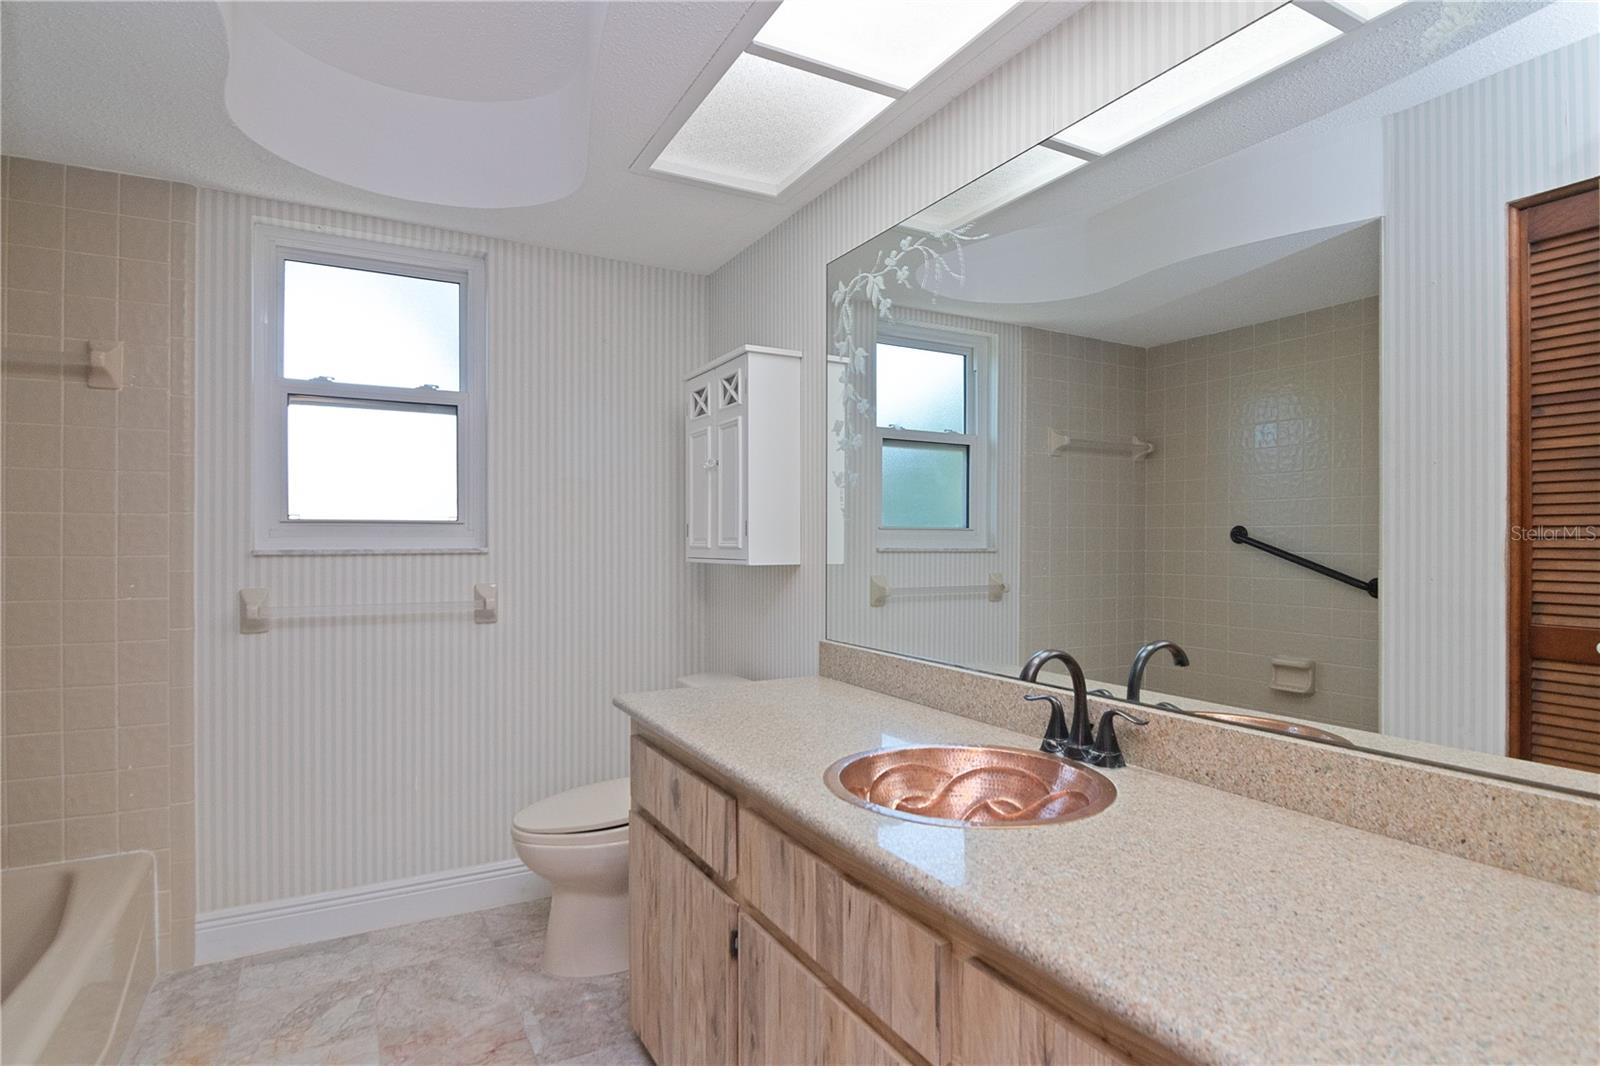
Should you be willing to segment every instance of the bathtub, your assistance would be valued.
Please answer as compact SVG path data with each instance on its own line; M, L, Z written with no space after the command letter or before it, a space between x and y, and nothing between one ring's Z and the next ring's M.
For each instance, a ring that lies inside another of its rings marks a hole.
M133 853L86 860L5 870L0 876L0 1063L113 1063L119 1056L155 974L154 863L150 853Z

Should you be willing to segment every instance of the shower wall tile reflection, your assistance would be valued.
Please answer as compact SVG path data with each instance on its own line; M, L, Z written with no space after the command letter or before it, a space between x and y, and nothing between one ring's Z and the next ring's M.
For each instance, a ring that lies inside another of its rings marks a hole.
M1023 648L1070 648L1095 684L1120 686L1136 647L1150 638L1175 639L1193 660L1180 678L1165 660L1153 661L1146 675L1147 692L1176 692L1191 698L1377 730L1378 601L1328 579L1230 542L1228 529L1248 525L1253 535L1362 577L1376 575L1378 526L1377 301L1372 298L1147 349L1032 329L1024 331L1024 579L1020 586ZM1088 438L1154 440L1157 450L1146 461L1084 452L1050 457L1043 446L1051 429ZM1315 693L1297 696L1269 689L1274 657L1315 662Z
M1150 632L1145 623L1145 466L1124 456L1077 453L1050 456L1044 448L1049 430L1103 440L1130 439L1143 431L1146 383L1143 348L1030 328L1024 331L1024 490L1022 495L1025 579L1021 584L1023 649L1058 647L1072 650L1089 677L1103 683L1121 678L1134 651Z
M1180 681L1173 666L1153 664L1148 685L1193 697L1372 730L1378 730L1378 601L1360 591L1229 541L1228 529L1246 524L1252 535L1363 578L1378 573L1378 300L1371 298L1150 349L1147 355L1146 430L1159 445L1146 470L1147 633L1182 643L1193 660ZM1269 689L1273 657L1313 660L1316 691L1307 697Z

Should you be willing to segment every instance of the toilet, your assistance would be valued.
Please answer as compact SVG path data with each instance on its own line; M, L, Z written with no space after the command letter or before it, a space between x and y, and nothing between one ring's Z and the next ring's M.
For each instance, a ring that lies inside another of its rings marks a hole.
M553 976L584 977L620 972L629 965L627 859L630 780L624 777L578 787L535 802L515 814L511 832L514 847L523 864L551 885L551 904L543 958L544 971ZM697 687L740 682L746 679L722 674L694 674L677 679L677 687Z

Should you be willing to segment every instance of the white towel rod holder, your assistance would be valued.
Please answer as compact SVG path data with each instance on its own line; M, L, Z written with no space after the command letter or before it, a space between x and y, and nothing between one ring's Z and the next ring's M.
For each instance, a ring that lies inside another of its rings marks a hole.
M1123 455L1135 461L1146 459L1155 451L1155 444L1135 436L1125 440L1112 440L1092 438L1066 434L1050 428L1047 432L1047 452L1052 456L1058 456L1073 451Z
M967 585L892 587L887 578L880 575L871 576L869 584L869 606L882 607L893 597L982 594L991 602L1000 602L1008 588L1001 573L990 573L987 583Z
M469 601L433 601L394 603L348 604L272 605L266 587L239 589L239 633L244 634L268 633L274 622L302 619L451 613L471 610L475 624L495 624L498 620L497 585L493 583L477 583L472 586L473 598Z

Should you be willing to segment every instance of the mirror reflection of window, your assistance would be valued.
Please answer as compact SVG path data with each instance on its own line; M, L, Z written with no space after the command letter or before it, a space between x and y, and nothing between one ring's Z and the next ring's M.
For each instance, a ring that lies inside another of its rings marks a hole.
M986 407L987 339L973 335L907 326L894 329L881 328L872 349L873 417L880 549L938 551L987 546L988 418Z
M880 342L876 347L875 370L876 420L883 439L881 521L884 528L960 529L968 527L968 485L970 474L970 449L965 443L941 443L921 439L922 433L965 437L968 431L967 400L968 354ZM918 435L909 439L897 435L908 431Z

